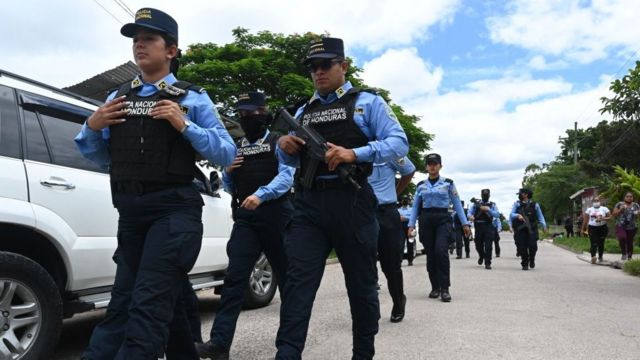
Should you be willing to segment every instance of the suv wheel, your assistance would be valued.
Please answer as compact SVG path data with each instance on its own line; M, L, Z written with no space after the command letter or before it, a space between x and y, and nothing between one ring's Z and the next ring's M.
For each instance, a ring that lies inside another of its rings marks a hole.
M40 265L25 257L12 253L0 252L0 359L24 360L31 359L43 359L52 353L57 342L62 325L62 302L57 286L51 277Z
M261 254L255 265L250 277L249 285L245 292L245 298L244 309L253 309L267 306L272 300L275 295L277 288L276 276L265 255Z

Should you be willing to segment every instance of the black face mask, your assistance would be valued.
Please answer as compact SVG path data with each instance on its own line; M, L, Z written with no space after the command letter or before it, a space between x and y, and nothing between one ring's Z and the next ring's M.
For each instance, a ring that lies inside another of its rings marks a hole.
M240 124L245 134L245 136L250 142L254 142L263 136L266 130L272 119L272 114L253 114L246 116L240 118Z
M487 194L483 194L482 196L481 194L482 201L486 203L487 202L489 201L490 196Z
M520 201L524 201L524 195L522 194L518 194L518 198Z

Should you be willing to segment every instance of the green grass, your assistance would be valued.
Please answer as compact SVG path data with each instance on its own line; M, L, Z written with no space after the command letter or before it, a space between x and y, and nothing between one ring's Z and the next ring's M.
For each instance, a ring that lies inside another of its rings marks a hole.
M568 238L564 237L559 237L554 240L554 244L557 244L568 248L576 252L590 252L590 243L589 238L585 237L572 237ZM621 252L618 240L611 238L607 238L605 241L605 253L620 254ZM634 254L640 254L640 248L638 245L634 245Z
M640 276L640 259L636 259L625 262L625 263L623 267L623 270L631 275L638 276Z

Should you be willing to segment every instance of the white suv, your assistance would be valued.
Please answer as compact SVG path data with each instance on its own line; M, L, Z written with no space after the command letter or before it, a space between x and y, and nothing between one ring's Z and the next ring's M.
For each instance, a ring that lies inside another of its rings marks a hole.
M116 267L111 259L117 244L117 213L112 204L108 173L82 157L73 141L86 117L100 105L94 101L23 77L0 70L0 359L41 359L50 354L58 339L63 319L76 313L107 307ZM229 195L216 191L203 194L205 205L203 211L204 233L200 255L190 276L194 289L219 288L222 284L227 264L226 245L232 226ZM260 258L252 275L245 307L253 308L268 305L275 294L276 283L266 259Z

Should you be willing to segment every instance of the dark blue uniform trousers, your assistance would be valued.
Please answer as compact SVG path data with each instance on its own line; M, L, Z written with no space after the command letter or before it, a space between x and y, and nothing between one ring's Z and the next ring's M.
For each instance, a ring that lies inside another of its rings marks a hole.
M377 279L376 261L378 230L376 215L377 200L369 184L364 182L361 190L356 191L349 187L319 191L300 190L296 193L294 217L285 235L285 249L289 263L280 312L280 327L277 334L276 345L278 349L276 359L301 359L307 334L313 303L324 272L326 259L331 249L335 249L343 271L351 309L353 341L353 359L372 359L375 353L374 338L378 331L378 321L380 316L378 294L376 289Z
M118 233L118 268L106 319L92 336L90 347L85 355L89 359L114 358L112 354L105 357L93 350L105 342L116 343L118 348L116 359L156 359L165 355L170 359L197 359L185 306L186 299L184 294L190 295L187 273L192 269L200 250L202 235L202 197L191 185L139 195L131 194L114 194L114 203L120 214Z
M120 260L118 248L112 258L117 265L116 277L111 294L111 299L104 318L94 329L88 346L81 358L91 360L113 360L120 349L125 333L125 327L128 320L128 311L134 280L131 272L125 262ZM200 331L201 325L198 310L198 299L192 287L191 282L184 282L182 297L177 304L176 312L184 308L184 314L181 312L175 316L170 326L169 342L182 343L190 346L188 342L203 342ZM184 329L178 326L184 316L188 318L192 339L185 337ZM181 359L180 353L167 353L167 359Z
M387 205L378 207L376 214L379 225L378 248L378 256L382 270L387 280L389 291L394 304L399 304L402 302L404 293L403 288L403 275L401 267L403 258L405 235L403 235L403 229L401 220L395 204L391 204L391 206Z
M521 259L521 265L529 265L530 261L535 261L535 257L538 249L537 242L538 239L537 228L536 228L534 233L530 233L526 228L523 228L515 231L514 237L518 246Z
M453 228L453 222L449 213L430 213L422 209L419 219L419 234L420 240L424 246L427 257L427 263L426 265L432 289L440 289L450 287L450 263L448 251L449 243L451 239Z
M256 210L249 210L239 207L235 212L235 221L230 239L227 245L227 254L229 258L229 264L222 293L220 308L217 312L211 331L211 338L213 343L224 348L229 349L232 343L238 318L244 301L244 295L247 288L251 273L261 253L264 252L274 272L278 288L282 291L286 276L287 263L283 245L284 227L290 222L293 212L293 208L289 199L279 199L261 204Z
M492 261L493 245L496 236L496 232L495 228L491 222L474 222L475 231L476 247L480 259L484 259L485 264L490 265Z

